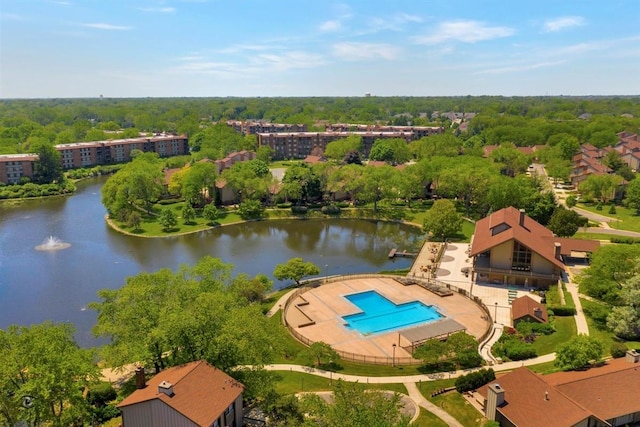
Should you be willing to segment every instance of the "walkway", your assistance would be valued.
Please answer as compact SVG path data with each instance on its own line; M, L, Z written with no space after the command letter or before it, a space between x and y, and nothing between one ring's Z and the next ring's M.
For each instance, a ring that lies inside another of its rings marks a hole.
M424 408L435 415L439 418L446 422L448 426L459 427L465 427L452 416L441 408L426 399L419 390L415 383L411 382L406 382L404 384L408 392L409 397L411 397L419 406Z
M596 234L603 234L630 237L640 238L640 233L638 232L602 227L584 227L579 229L579 232L584 232Z
M296 290L295 288L290 291L284 294L272 307L266 314L267 317L271 317L277 312L284 307L284 306L288 300L291 296L297 289Z

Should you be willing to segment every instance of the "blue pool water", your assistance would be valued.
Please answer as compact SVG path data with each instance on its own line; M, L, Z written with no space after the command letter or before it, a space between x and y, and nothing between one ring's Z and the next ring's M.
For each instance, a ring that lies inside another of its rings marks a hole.
M367 291L361 293L348 295L344 297L358 307L363 312L350 315L343 316L347 328L356 330L365 335L401 329L442 318L443 316L438 313L434 307L425 305L419 301L415 301L398 305L395 304L375 291Z

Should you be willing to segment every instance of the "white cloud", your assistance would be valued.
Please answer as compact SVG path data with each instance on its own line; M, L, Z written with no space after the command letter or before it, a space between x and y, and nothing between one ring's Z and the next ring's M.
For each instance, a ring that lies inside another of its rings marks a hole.
M387 30L398 31L402 31L407 24L412 23L423 23L423 18L417 15L413 15L405 13L399 13L394 15L386 17L375 17L370 20L369 25L369 32L375 32Z
M559 61L555 61L532 63L528 64L516 65L505 65L478 71L473 74L504 74L508 73L525 71L556 66L564 63L567 61L561 60Z
M340 42L342 43L337 43L332 46L332 53L333 55L342 59L351 61L376 59L395 60L399 55L399 49L389 44L363 43L359 42Z
M279 54L274 54L264 53L258 55L250 60L256 66L270 70L284 71L291 69L312 68L323 64L325 62L320 55L297 51L292 51Z
M507 37L515 34L515 29L502 26L489 26L481 22L475 21L464 21L450 21L442 23L429 35L419 36L413 38L415 43L432 45L450 41L458 41L468 43L472 43L499 38Z
M82 23L81 26L89 28L104 30L110 30L123 31L130 30L134 27L127 26L124 26L114 25L106 23Z
M329 20L322 23L319 27L321 31L326 32L331 32L338 31L342 26L341 22L338 20Z
M563 30L572 27L585 25L586 22L584 18L579 16L568 16L547 20L543 25L543 32L555 32Z
M266 51L283 49L283 46L279 45L265 44L238 44L240 45L235 45L222 49L217 50L216 53L229 54L237 54L245 52L262 52Z
M173 7L159 7L155 8L139 8L137 9L144 12L159 13L173 13L177 10Z

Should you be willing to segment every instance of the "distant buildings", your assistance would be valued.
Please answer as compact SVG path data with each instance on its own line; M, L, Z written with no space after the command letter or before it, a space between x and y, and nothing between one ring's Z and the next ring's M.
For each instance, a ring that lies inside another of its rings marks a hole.
M306 132L307 128L305 124L287 124L273 123L262 121L256 121L252 120L248 121L240 121L230 120L225 123L238 132L244 135L263 133L294 132Z
M189 147L187 135L158 134L150 137L145 137L103 141L73 143L56 145L56 150L60 153L63 170L127 162L131 160L131 152L136 149L145 152L155 152L161 157L165 157L189 154ZM16 154L14 155L0 155L0 182L7 184L14 184L19 183L22 177L33 178L34 164L38 159L37 154Z

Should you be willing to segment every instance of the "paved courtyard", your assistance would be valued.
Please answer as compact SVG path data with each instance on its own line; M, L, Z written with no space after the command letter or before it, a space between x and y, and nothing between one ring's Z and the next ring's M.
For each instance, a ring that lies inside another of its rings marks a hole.
M391 278L385 277L369 277L365 278L350 278L326 284L305 293L293 300L285 314L287 322L302 336L312 341L322 341L330 345L336 350L375 357L390 358L394 356L399 359L410 357L410 353L401 347L410 347L411 343L397 331L375 334L366 336L354 330L346 329L343 316L359 312L358 308L345 299L344 295L374 290L393 302L399 304L414 301L420 301L426 305L434 305L439 313L454 320L467 328L467 332L477 338L483 335L491 325L481 308L471 300L457 293L445 297L439 296L417 285L404 285Z

